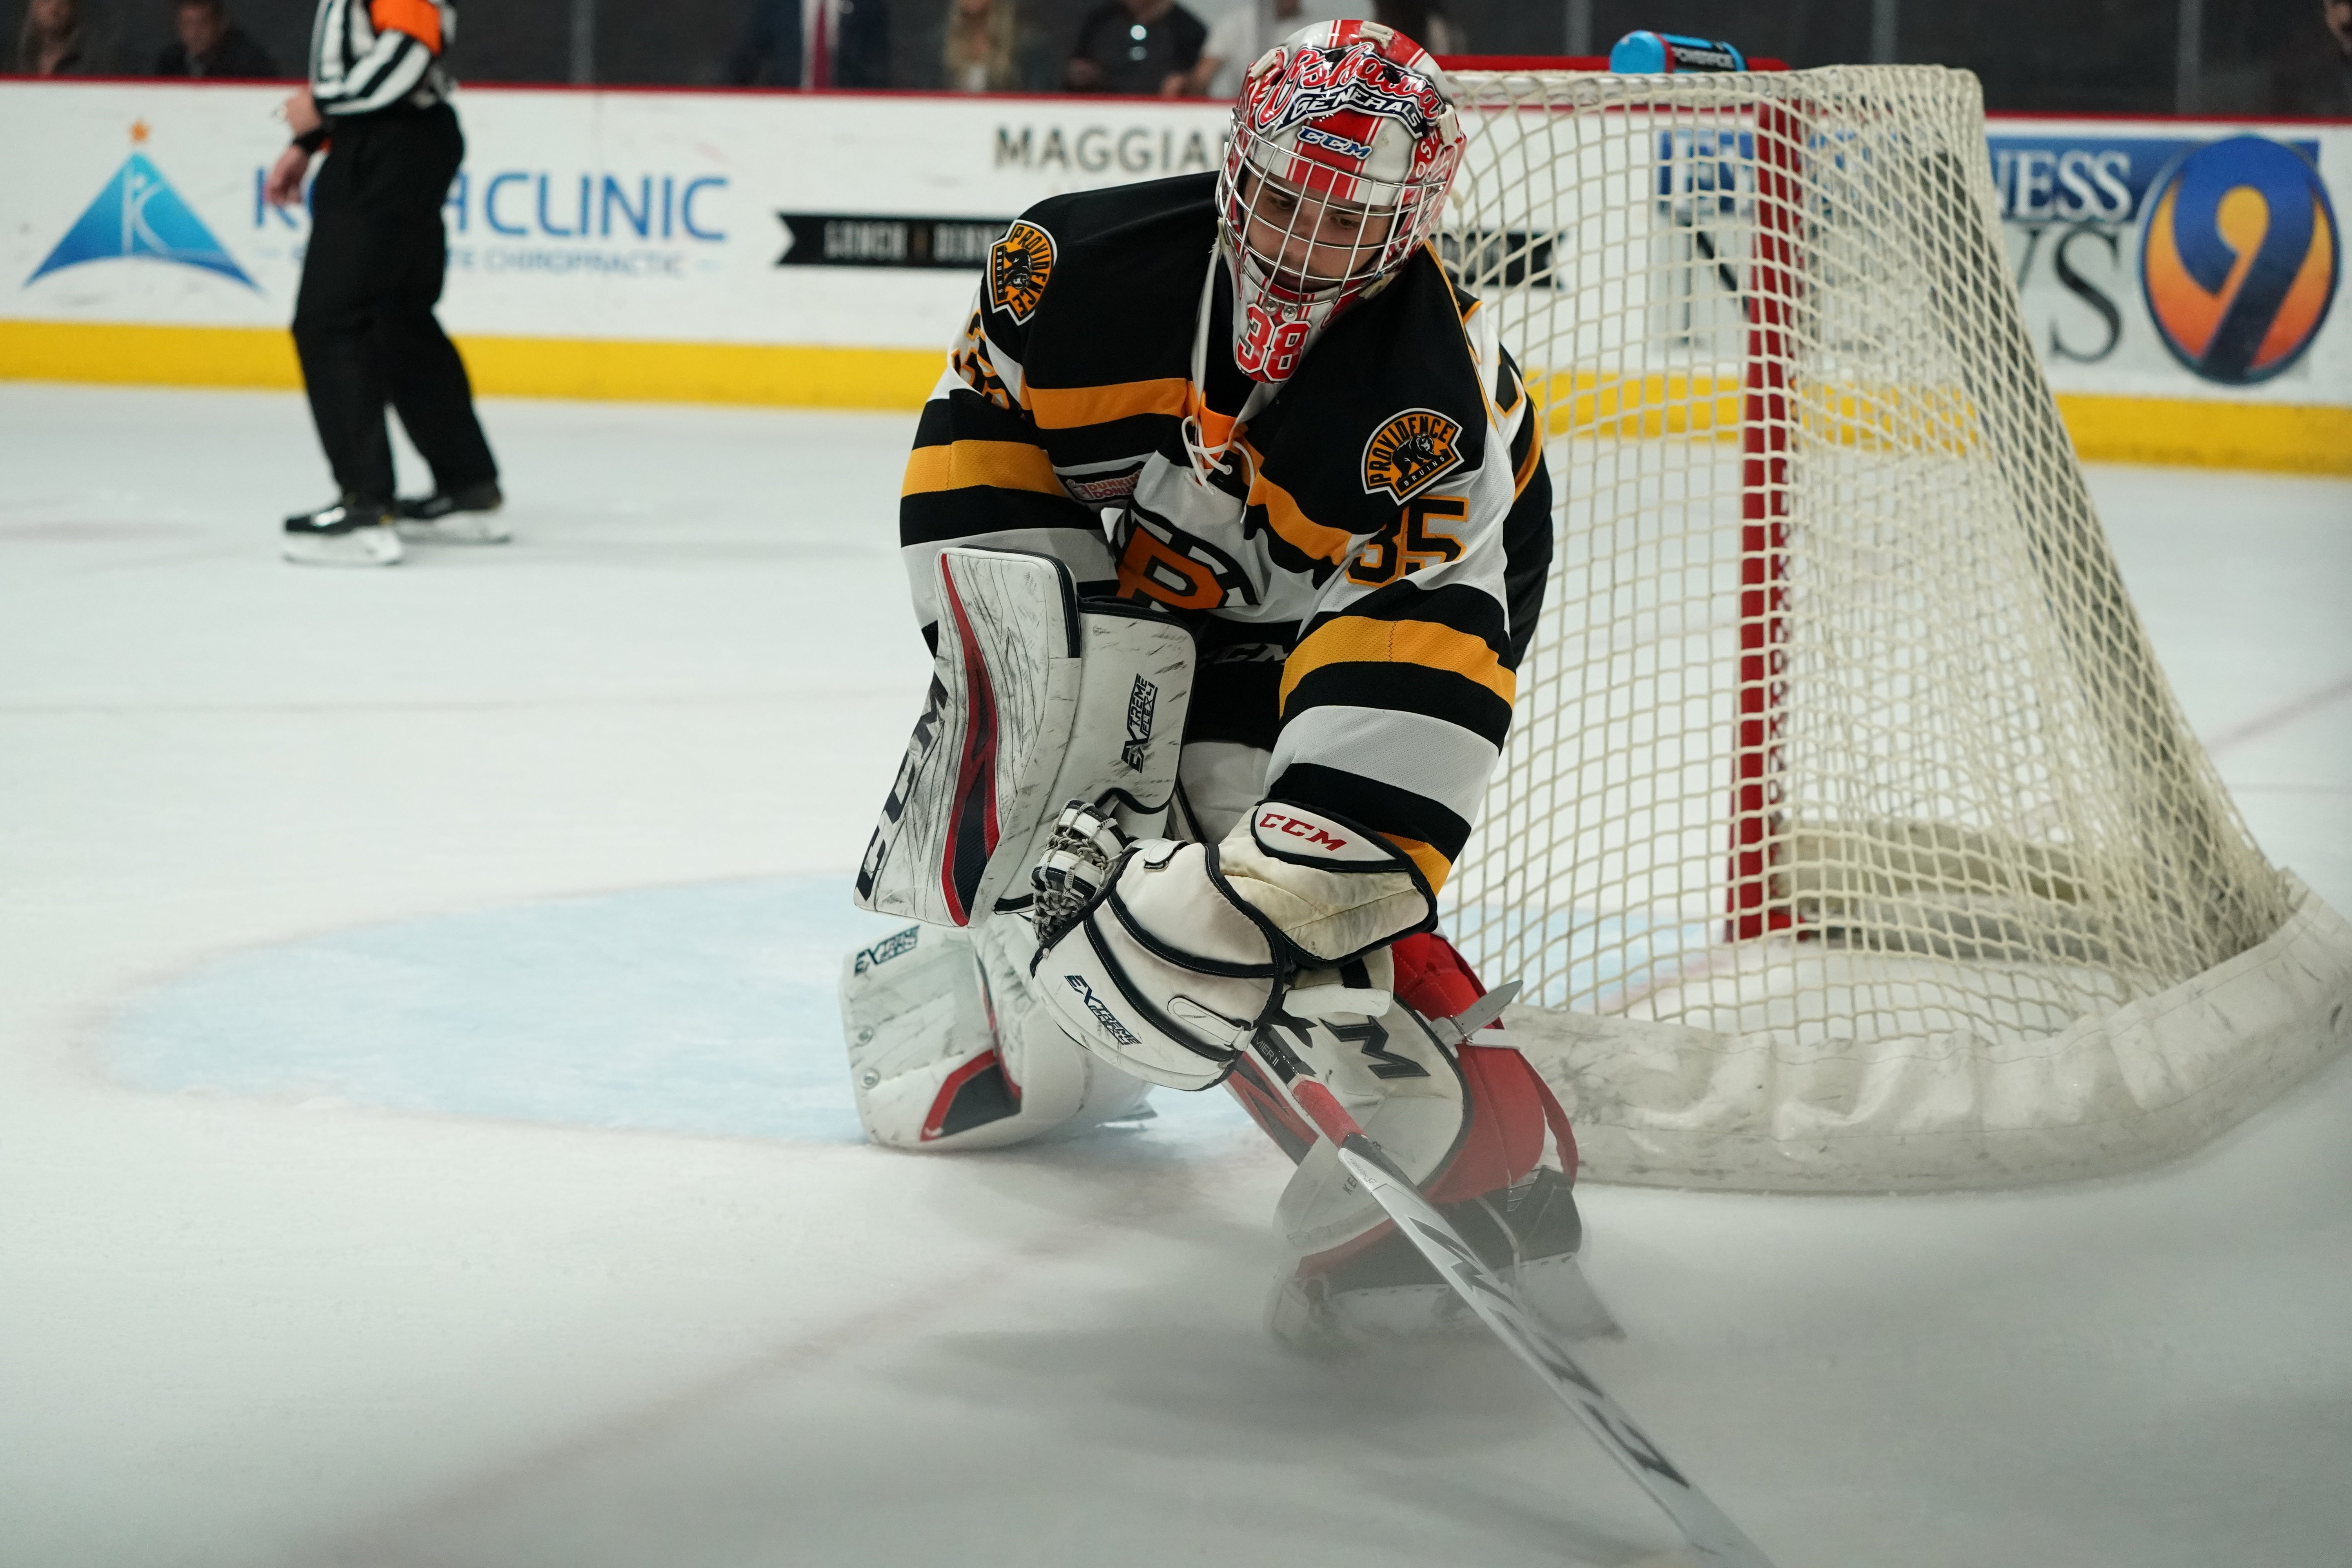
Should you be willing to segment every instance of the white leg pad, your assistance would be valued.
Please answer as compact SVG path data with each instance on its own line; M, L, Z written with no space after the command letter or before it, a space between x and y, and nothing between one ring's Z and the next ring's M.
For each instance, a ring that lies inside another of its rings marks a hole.
M1194 668L1192 634L1169 618L1130 606L1077 603L1068 568L1046 556L958 547L938 556L939 643L929 693L856 878L857 901L862 908L942 925L967 926L995 911L1027 907L1029 878L1061 808L1073 798L1108 806L1131 837L1159 834L1171 796Z
M1140 1111L1150 1086L1098 1060L1070 1040L1030 995L1023 966L1034 941L1019 917L999 917L972 931L916 924L846 957L840 988L854 1097L869 1140L885 1146L930 1152L1002 1147L1057 1132L1075 1131Z

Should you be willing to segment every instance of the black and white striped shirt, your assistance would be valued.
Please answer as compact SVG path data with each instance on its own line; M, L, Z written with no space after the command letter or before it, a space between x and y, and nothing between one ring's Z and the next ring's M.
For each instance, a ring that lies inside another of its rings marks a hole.
M456 30L455 0L319 0L310 49L310 83L318 108L328 120L369 114L404 104L421 109L447 100L454 85L438 60Z

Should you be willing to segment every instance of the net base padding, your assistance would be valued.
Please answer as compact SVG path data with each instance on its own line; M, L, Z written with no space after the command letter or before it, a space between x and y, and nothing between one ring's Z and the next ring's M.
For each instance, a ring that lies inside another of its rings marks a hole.
M1801 1043L1785 1034L1730 1035L1669 1023L1515 1006L1506 1016L1512 1037L1559 1096L1576 1129L1583 1181L1777 1193L1892 1193L1994 1188L2125 1174L2183 1155L2247 1118L2352 1043L2352 925L2288 873L2291 916L2271 938L2187 982L2039 1039L1992 1046L1966 1031L1868 1042Z

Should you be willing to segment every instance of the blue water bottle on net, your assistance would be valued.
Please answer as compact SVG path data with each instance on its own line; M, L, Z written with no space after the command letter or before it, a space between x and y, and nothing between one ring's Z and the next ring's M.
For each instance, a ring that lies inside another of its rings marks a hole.
M1609 70L1622 74L1686 72L1735 72L1748 69L1743 53L1730 43L1646 30L1629 32L1613 46L1609 57Z

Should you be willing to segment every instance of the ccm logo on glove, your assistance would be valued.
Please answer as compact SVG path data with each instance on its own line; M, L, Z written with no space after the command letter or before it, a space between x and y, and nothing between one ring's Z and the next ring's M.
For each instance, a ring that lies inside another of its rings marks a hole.
M1289 837L1306 840L1308 847L1335 851L1346 847L1349 839L1332 835L1321 826L1274 812L1266 812L1258 818L1259 827L1280 832Z

